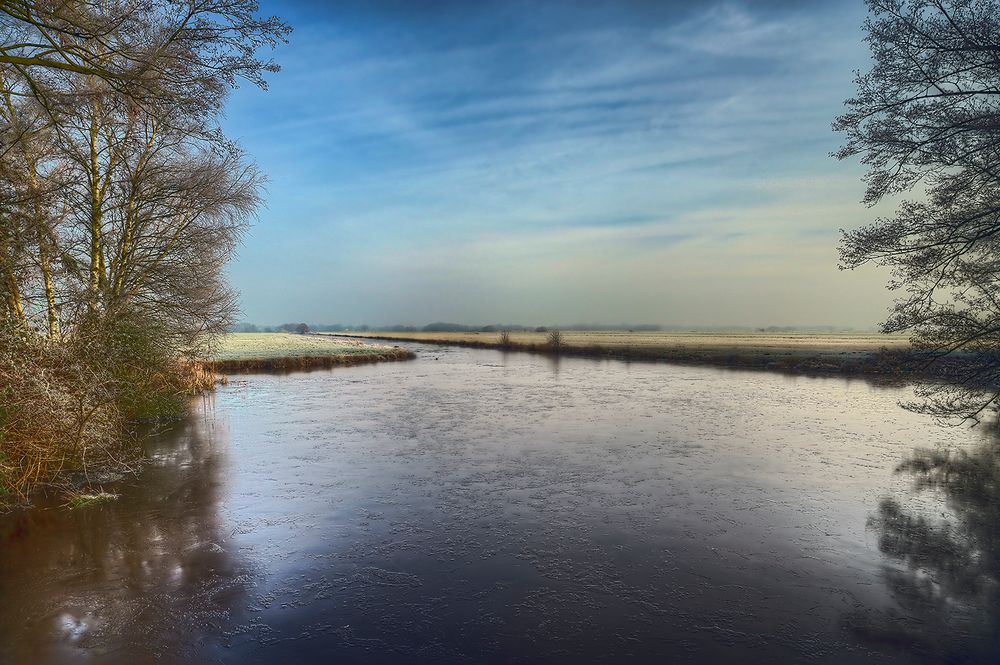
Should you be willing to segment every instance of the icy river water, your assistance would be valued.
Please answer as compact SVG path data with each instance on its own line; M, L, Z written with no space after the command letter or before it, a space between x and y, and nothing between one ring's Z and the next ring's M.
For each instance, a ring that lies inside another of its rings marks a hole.
M944 429L897 406L908 391L841 379L530 355L415 345L418 360L278 376L243 376L193 404L191 419L148 443L149 464L140 475L117 483L120 501L75 511L53 506L0 516L0 663L443 663L454 662L943 663L1000 661L999 518L995 428ZM948 465L949 475L921 484L919 470L936 462ZM921 449L950 451L948 459L928 457Z

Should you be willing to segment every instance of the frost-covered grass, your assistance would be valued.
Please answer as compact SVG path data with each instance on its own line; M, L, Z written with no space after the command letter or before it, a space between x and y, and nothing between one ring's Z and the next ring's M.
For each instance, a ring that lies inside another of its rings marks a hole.
M70 494L67 502L65 505L73 509L85 508L104 503L118 501L119 495L117 494L106 492L102 490L95 493L75 492Z
M233 333L225 336L219 347L210 359L216 361L257 359L333 356L376 355L386 352L387 346L368 343L323 335L302 335L286 333Z
M374 337L386 340L414 341L435 344L454 344L472 347L626 360L658 361L680 364L709 365L733 368L769 370L805 374L870 375L895 379L916 375L905 364L911 359L909 343L905 337L866 333L750 332L697 332L563 331L556 335L551 331L541 332L512 331L505 336L500 332L385 332L351 333L359 338Z
M615 349L625 348L653 351L659 350L680 351L766 353L780 352L795 353L862 353L876 351L883 347L891 349L908 349L909 345L907 338L900 335L884 335L872 333L753 332L691 332L561 331L561 345L570 349L596 347ZM425 341L429 340L502 346L533 345L542 347L549 343L548 332L510 331L507 341L503 343L498 332L386 332L350 333L359 337L368 336L400 340Z

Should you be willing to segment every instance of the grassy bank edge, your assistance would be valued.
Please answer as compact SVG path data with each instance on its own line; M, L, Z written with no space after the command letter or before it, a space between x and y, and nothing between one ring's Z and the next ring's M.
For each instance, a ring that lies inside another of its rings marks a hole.
M220 374L286 372L315 369L323 369L381 362L389 362L409 360L417 357L413 352L402 348L395 347L387 349L380 349L373 353L313 355L301 356L267 356L247 358L210 360L201 361L201 365L207 370Z
M522 352L555 356L569 356L628 361L657 362L673 364L780 372L810 376L828 375L876 378L883 380L904 381L931 377L917 374L912 370L914 354L906 350L882 348L865 351L837 352L815 352L777 347L751 347L739 350L725 348L671 347L613 347L594 344L588 345L562 344L556 347L543 343L527 343L512 341L506 344L496 341L450 339L446 338L408 337L405 333L388 335L337 333L337 336L368 340L401 341L472 348ZM784 351L791 351L791 355L779 356Z

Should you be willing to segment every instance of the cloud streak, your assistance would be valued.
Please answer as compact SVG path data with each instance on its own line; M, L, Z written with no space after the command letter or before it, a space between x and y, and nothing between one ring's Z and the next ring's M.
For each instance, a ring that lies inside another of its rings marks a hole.
M836 228L855 225L872 214L857 206L859 169L827 157L838 143L828 124L851 89L851 69L865 66L856 3L709 3L698 8L640 3L551 4L535 12L522 3L420 3L422 12L393 3L373 2L302 10L293 44L278 55L285 68L267 95L243 90L233 100L228 127L271 174L270 207L232 272L248 318L263 322L299 319L358 322L627 320L687 324L875 323L887 303L877 274L845 275L836 271ZM276 281L261 275L262 264L286 278Z

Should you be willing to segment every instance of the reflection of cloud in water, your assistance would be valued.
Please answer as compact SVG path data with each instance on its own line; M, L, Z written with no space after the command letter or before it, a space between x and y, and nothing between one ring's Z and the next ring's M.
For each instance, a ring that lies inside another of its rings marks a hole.
M127 480L115 489L123 495L117 503L73 511L43 506L0 522L0 642L8 653L0 655L0 662L29 663L80 662L184 662L203 650L239 617L251 578L248 564L231 549L218 515L220 473L225 461L225 447L215 440L211 422L200 418L150 442L151 464L140 477Z
M883 571L883 579L896 604L893 608L852 613L844 618L849 631L870 644L902 649L925 656L928 660L948 662L994 662L1000 652L1000 437L994 422L986 433L985 441L972 450L919 449L897 467L897 472L912 475L914 492L930 502L928 506L905 505L895 498L883 498L868 524L878 535L880 550L889 560Z

